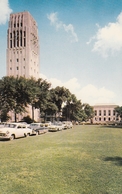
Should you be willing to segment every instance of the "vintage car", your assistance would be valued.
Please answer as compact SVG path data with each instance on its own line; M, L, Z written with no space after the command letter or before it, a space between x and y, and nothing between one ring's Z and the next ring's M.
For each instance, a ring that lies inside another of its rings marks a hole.
M59 131L63 130L64 126L63 127L62 123L56 122L54 123L52 123L49 127L48 131L53 132Z
M19 123L10 123L6 124L3 128L0 128L0 140L7 139L12 140L16 138L25 137L26 137L32 134L32 129L28 128L25 124Z
M43 126L41 127L40 127L36 129L34 129L34 132L32 129L32 134L36 132L36 136L37 135L43 134L48 132L48 127Z
M64 129L68 129L73 128L73 125L71 121L63 121Z
M38 133L37 129L44 126L43 123L31 123L29 127L31 130L32 128L32 135L38 135Z

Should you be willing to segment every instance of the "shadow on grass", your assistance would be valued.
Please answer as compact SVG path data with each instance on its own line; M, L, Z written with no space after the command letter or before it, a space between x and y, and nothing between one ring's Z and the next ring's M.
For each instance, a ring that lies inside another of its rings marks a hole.
M104 161L108 162L112 162L116 165L118 166L122 166L122 157L114 156L116 157L108 157L104 158Z
M117 128L122 129L122 125L102 125L101 128L110 128L119 129Z

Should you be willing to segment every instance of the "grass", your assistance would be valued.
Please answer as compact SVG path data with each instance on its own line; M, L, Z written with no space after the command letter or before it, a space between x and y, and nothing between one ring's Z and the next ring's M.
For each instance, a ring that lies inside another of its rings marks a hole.
M0 168L1 166L0 175L0 193L3 194L121 194L122 192L122 128L113 128L102 126L84 126L76 126L72 129L58 132L50 132L46 134L38 136L33 136L26 138L17 139L13 141L0 141Z

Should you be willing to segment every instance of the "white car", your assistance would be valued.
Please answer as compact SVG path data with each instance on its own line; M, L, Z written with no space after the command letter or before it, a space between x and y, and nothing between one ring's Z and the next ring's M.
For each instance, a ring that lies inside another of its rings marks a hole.
M60 123L56 122L58 123L53 123L47 128L49 128L48 131L53 132L59 131L63 130L64 126L63 127L62 123Z
M63 121L64 127L64 129L69 129L73 127L73 125L71 121Z
M26 137L32 134L32 130L25 125L26 124L18 123L8 123L10 124L6 124L3 128L0 128L0 140L7 139L12 140L16 138L25 137Z
M7 123L5 122L0 122L0 128L4 127Z

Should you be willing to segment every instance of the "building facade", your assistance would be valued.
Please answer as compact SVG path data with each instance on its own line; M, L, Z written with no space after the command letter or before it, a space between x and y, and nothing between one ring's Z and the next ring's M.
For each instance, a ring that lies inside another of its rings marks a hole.
M93 105L94 114L93 123L104 123L111 122L115 122L121 119L119 118L118 117L116 112L115 111L115 107L116 109L117 105L95 105L94 107Z
M21 77L30 78L32 77L38 80L39 76L40 67L39 62L39 41L37 24L36 22L29 12L19 12L21 13L16 13L10 14L10 18L8 27L7 36L7 76L11 76L18 77L23 76ZM34 116L35 120L38 120L39 115L39 111L35 110ZM31 116L32 114L32 109L30 106L27 111L29 112L24 116L28 115ZM18 118L19 121L22 118Z

